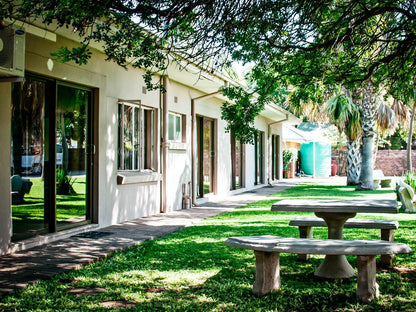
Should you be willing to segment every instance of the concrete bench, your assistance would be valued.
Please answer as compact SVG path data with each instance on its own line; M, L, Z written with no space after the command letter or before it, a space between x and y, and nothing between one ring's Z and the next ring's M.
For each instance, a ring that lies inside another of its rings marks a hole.
M286 238L267 235L261 236L231 237L224 243L229 246L254 250L256 261L256 273L255 282L253 286L253 293L258 296L262 296L281 287L280 270L280 253L314 254L337 255L357 255L357 299L365 302L369 302L379 295L376 279L376 263L375 259L376 255L387 255L412 252L411 248L405 244L385 241L381 240L356 240L314 239Z
M381 240L393 242L394 240L394 230L398 229L399 225L398 221L390 220L361 219L360 219L348 219L344 225L344 228L356 228L377 229L381 229ZM291 226L298 226L299 230L300 238L313 238L313 231L312 227L327 227L327 226L324 220L320 218L308 217L300 217L290 221L289 224ZM384 266L391 266L394 255L381 255L380 263ZM298 259L307 261L308 257L307 253L298 255Z
M379 169L373 171L373 177L375 186L378 187L379 185L383 188L389 188L391 185L391 178L385 177L383 171Z

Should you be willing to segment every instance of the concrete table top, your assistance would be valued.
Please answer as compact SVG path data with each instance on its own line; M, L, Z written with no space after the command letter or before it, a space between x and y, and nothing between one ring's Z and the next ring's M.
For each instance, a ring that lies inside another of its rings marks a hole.
M347 200L322 200L308 199L306 200L288 199L277 202L273 204L271 210L274 211L288 211L333 212L338 213L342 212L363 213L398 213L398 205L396 200L359 200L355 199Z

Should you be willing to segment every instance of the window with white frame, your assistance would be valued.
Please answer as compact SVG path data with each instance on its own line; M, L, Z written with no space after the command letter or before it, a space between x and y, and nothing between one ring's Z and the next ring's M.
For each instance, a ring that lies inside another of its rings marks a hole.
M118 132L118 170L132 170L136 171L151 170L155 170L156 154L155 133L156 113L154 108L122 102L118 107L118 119L119 123Z
M185 142L185 115L169 112L168 117L168 140L174 142Z

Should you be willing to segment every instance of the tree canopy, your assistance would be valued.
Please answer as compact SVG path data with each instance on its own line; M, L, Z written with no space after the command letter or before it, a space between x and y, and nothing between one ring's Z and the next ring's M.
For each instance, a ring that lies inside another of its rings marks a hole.
M74 61L82 65L86 63L92 55L89 48L91 42L95 41L101 43L108 60L111 60L122 66L130 65L148 70L146 79L150 87L150 77L152 73L163 73L170 61L177 59L184 60L210 71L216 69L230 61L229 52L229 45L225 42L222 31L228 27L227 22L244 17L244 12L257 1L250 0L234 1L208 0L197 0L191 1L179 0L157 1L143 0L139 1L123 0L24 0L18 1L6 0L1 2L0 13L0 21L3 28L8 21L24 21L30 23L37 22L52 27L64 27L69 28L79 35L81 40L81 46L74 48L63 47L53 54L62 61Z
M416 6L413 0L239 0L235 1L213 0L166 0L160 1L138 0L3 0L0 9L0 27L10 21L20 21L44 23L54 27L68 27L81 36L81 46L74 48L63 47L53 55L64 61L73 61L84 65L91 55L88 47L93 40L102 44L108 59L122 66L130 65L146 69L145 80L151 88L151 75L156 72L162 74L173 59L185 60L207 70L219 69L233 60L253 64L251 93L257 92L261 96L253 113L260 111L265 101L275 100L276 91L289 84L309 91L297 94L298 98L314 95L313 101L322 101L322 90L341 85L349 89L371 78L375 87L380 83L397 91L397 83L407 84L414 79L416 71ZM224 113L224 117L233 116L232 110L248 106L251 99L241 94L240 90L228 91L229 95L240 93L241 103ZM235 123L228 119L230 128L241 127L241 122Z

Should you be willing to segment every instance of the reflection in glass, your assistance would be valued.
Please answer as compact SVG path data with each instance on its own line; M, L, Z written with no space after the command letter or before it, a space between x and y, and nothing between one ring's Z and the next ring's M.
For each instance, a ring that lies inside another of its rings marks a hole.
M197 122L197 149L198 153L197 158L197 170L198 174L197 183L197 196L202 198L206 194L214 192L213 182L214 176L215 155L214 132L214 128L215 124L214 120L203 117L198 117Z
M233 190L244 187L243 186L243 150L243 146L240 141L236 139L234 134L232 132L231 134L231 186L231 190Z
M12 95L12 103L11 108L12 112L11 147L11 179L12 201L12 232L13 240L18 240L47 230L46 212L44 202L43 162L44 154L44 115L45 93L45 83L38 81L27 79L25 82L13 84Z
M12 240L16 241L35 235L56 231L56 224L61 229L63 225L78 225L87 219L87 189L88 179L86 167L86 148L88 144L88 110L91 100L91 92L72 87L57 85L54 81L26 78L25 82L13 83L12 94L11 164L12 216ZM56 129L56 136L51 138L48 133L49 129ZM55 88L58 92L55 99Z
M90 92L88 91L66 86L58 85L57 98L56 123L56 221L58 227L72 224L86 220L87 203L86 205L87 183L86 158L87 137L88 106L90 99Z

